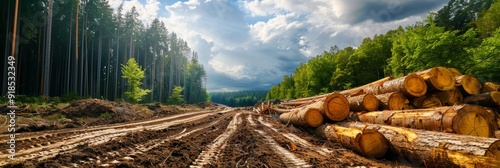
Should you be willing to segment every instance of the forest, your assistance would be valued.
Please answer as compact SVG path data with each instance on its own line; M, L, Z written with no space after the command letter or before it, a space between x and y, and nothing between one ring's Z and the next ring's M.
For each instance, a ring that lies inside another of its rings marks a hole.
M450 0L448 4L435 13L429 13L425 20L406 27L399 27L384 34L376 35L371 38L365 38L358 47L347 47L341 50L336 46L331 47L329 51L315 57L297 67L293 74L285 75L281 83L272 87L266 97L267 100L278 99L292 99L311 96L319 94L348 89L366 84L381 78L392 75L398 77L417 71L437 66L453 67L464 73L472 74L482 81L500 82L500 42L500 2L496 0Z
M222 92L211 92L210 95L210 100L215 103L218 103L226 105L233 107L239 107L252 106L266 99L266 94L269 92L266 90L246 90L244 91Z
M7 72L7 56L11 55L15 57L17 94L22 95L52 97L60 97L71 94L84 98L100 98L110 100L121 100L126 99L124 94L128 87L121 71L121 65L126 64L129 59L134 58L145 73L141 87L151 91L144 97L142 102L167 102L175 87L182 87L183 100L189 103L194 103L207 100L208 96L205 88L206 74L204 68L198 61L197 53L190 48L186 41L178 37L175 32L169 32L167 27L158 18L149 23L142 23L138 18L139 14L135 8L125 13L121 5L115 13L106 0L53 0L43 1L33 0L19 1L16 9L16 1L10 0L2 3L0 14L0 38L1 52L5 56L0 68ZM7 74L3 72L0 77L7 84ZM6 85L2 85L2 94L6 95ZM11 40L15 39L14 46Z

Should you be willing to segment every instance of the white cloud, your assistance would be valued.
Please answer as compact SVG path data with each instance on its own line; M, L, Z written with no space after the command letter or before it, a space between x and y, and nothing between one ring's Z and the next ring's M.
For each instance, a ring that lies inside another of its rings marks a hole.
M146 0L146 4L143 4L137 0L123 1L125 0L109 0L109 2L110 6L114 9L115 13L117 9L122 3L123 5L123 9L122 14L129 12L134 6L139 14L138 19L141 20L144 25L150 24L154 19L158 17L158 12L160 8L161 3L157 0Z

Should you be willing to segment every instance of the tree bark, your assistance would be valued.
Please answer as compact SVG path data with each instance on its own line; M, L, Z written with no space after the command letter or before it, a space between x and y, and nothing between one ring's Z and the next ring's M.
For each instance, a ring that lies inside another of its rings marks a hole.
M294 110L290 112L281 114L279 118L281 122L286 124L290 123L297 126L310 127L316 127L320 126L323 122L323 116L320 111L319 107L322 105L321 102L317 102L319 103L312 104L302 108Z
M415 74L411 74L409 75L395 79L384 82L379 85L372 85L364 88L363 90L365 94L373 94L375 95L388 93L395 92L400 92L404 94L406 96L414 98L416 97L420 97L426 94L427 90L427 86L424 80L419 76Z
M494 116L483 108L478 106L468 105L463 105L461 106L443 107L428 109L399 110L395 111L386 111L370 112L358 115L359 120L363 122L378 124L385 124L389 125L409 128L420 129L443 132L451 132L464 135L480 136L485 137L493 137L496 128L495 124Z
M477 94L478 95L471 95L464 98L464 103L470 104L474 104L482 106L493 107L499 107L500 105L500 92L496 91L493 91L493 92Z
M376 130L372 129L368 129L351 127L344 127L336 125L330 124L324 124L314 130L314 134L325 139L339 143L346 148L352 150L361 154L366 157L379 159L383 157L387 152L389 148L388 142L382 134Z
M429 91L445 91L453 89L455 86L455 79L453 75L447 68L441 67L436 67L421 71L416 73L416 74L421 76L426 82L428 86Z
M462 104L463 100L463 98L462 94L457 88L451 90L445 91L436 92L435 94L440 100L443 105L447 105L451 106L454 105L458 105Z
M482 85L479 80L475 77L471 75L460 75L462 76L455 77L456 83L457 88L464 94L462 95L472 95L479 94L481 90L482 86Z
M379 104L379 100L372 94L365 94L356 96L352 97L349 97L348 100L350 108L350 111L358 112L363 111L374 111L378 110Z
M481 93L486 93L496 91L500 91L500 84L498 84L490 82L486 82L485 84L484 82L484 85L481 90Z
M377 98L380 102L380 109L383 110L398 110L409 109L413 109L413 107L411 107L410 102L402 93L398 92L393 92L384 94L378 95L376 95Z
M373 124L368 124L357 122L342 122L336 124L346 127L353 127L361 129L371 129L376 130L383 134L390 143L390 151L404 158L413 163L418 163L423 164L427 167L495 167L500 164L498 158L500 158L500 140L495 138L490 138L460 135L422 130L408 129L396 127Z

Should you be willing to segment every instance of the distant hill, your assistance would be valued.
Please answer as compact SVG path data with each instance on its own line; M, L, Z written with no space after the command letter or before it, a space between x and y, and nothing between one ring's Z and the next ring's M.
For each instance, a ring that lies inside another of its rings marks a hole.
M263 101L266 97L268 91L264 90L248 90L244 91L224 92L213 92L209 93L211 98L210 100L213 102L222 104L234 107L253 106L260 101Z

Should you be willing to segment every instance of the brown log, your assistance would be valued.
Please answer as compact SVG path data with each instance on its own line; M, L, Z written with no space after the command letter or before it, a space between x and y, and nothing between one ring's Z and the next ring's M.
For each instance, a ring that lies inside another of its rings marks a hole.
M379 100L374 95L370 94L363 94L365 95L360 95L352 97L347 98L349 103L350 109L350 111L356 111L354 112L365 111L374 111L378 110L379 104Z
M378 159L384 157L388 150L388 143L384 136L379 132L375 130L371 129L367 129L348 127L344 127L336 125L330 124L325 124L315 129L315 134L325 139L336 142L340 143L344 147L359 153L366 157Z
M364 88L377 86L381 85L386 82L391 80L395 79L394 76L390 76L383 78L373 82L351 89L338 92L346 96L355 96L359 95L366 94L364 91Z
M479 80L475 77L471 75L460 75L462 76L455 77L456 83L457 88L465 95L472 95L479 94L481 90L482 86L482 85Z
M496 91L500 91L500 84L498 84L490 82L486 82L486 84L485 82L482 88L481 93L486 93Z
M434 94L430 94L432 95L427 95L419 98L415 98L413 101L412 105L416 107L417 108L432 108L439 107L443 106L443 105L440 99Z
M372 129L377 130L384 135L390 144L390 151L412 162L423 164L427 167L497 167L500 163L500 140L495 138L490 138L470 136L461 135L430 131L403 128L383 125L372 124L368 124L357 122L342 122L336 124L346 127L355 127L361 129Z
M443 105L450 105L448 106L454 105L458 105L462 104L463 100L463 97L461 92L457 89L452 89L452 90L436 92L436 96L439 98Z
M319 101L318 103L312 104L292 111L287 113L282 113L279 118L281 122L287 124L289 123L297 126L312 127L316 127L320 126L323 122L323 116L319 109L315 107L322 105L320 103Z
M455 79L453 75L447 68L441 67L436 67L415 73L419 75L426 81L429 91L445 91L453 89L455 86Z
M493 92L477 94L475 95L471 95L464 98L464 103L490 107L496 107L500 106L500 92L496 91L493 91Z
M363 89L364 93L369 94L373 94L375 95L388 93L393 92L400 92L409 97L420 97L424 95L427 91L427 86L424 80L419 76L415 74L411 74L406 76L388 81L385 82L380 85L374 85L366 87Z
M448 69L452 74L454 77L461 76L462 74L458 69L454 68L448 68Z
M380 102L381 110L395 110L412 109L411 105L410 107L410 102L402 93L398 92L393 92L384 94L378 95L376 95L377 98Z
M427 109L400 110L390 111L383 111L363 113L358 115L359 120L363 122L378 124L385 124L389 125L409 128L420 129L443 132L450 132L458 134L467 135L487 137L493 137L496 129L495 121L493 115L489 113L483 108L479 106L469 105L462 105L460 106L454 106L442 107Z
M323 102L323 106L322 111L327 118L333 121L341 121L345 119L349 114L350 110L349 103L347 99L344 95L338 93L334 93L327 96L326 96L324 101Z
M496 130L498 131L495 131L495 138L500 139L500 130Z

